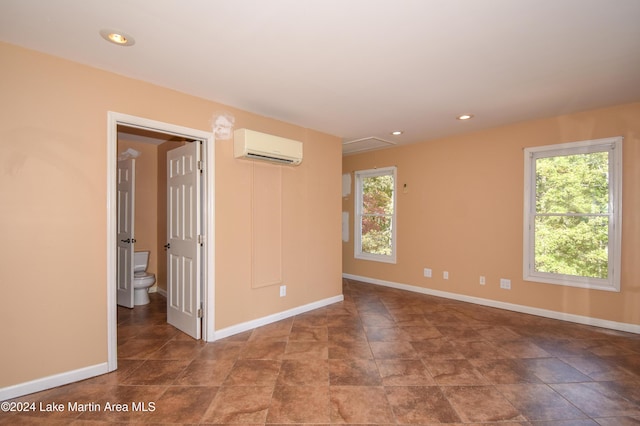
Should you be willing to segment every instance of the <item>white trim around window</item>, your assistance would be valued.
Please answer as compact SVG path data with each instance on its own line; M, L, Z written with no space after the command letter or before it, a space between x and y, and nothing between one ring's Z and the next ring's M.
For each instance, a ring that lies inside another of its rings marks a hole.
M354 231L354 257L358 259L375 261L389 263L396 263L396 227L397 199L396 195L397 191L397 167L389 167L358 171L355 172L355 197L354 218L355 222ZM367 215L370 216L377 216L381 218L389 218L391 227L390 250L390 254L376 254L363 251L362 244L362 229L363 217L368 214L363 213L363 181L368 178L374 178L381 176L391 176L393 179L392 210L391 214Z
M525 281L530 281L608 291L620 291L621 246L622 232L622 136L609 138L527 148L524 151L524 218L523 277ZM562 213L567 217L590 216L599 216L604 217L608 220L607 269L607 277L598 278L540 271L536 268L535 250L536 236L536 218L546 216L536 211L536 161L544 158L595 153L608 151L608 206L605 214Z

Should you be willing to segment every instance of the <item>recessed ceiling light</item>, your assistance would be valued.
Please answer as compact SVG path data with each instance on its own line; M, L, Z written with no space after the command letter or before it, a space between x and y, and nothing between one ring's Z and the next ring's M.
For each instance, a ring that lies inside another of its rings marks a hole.
M459 120L468 120L474 117L474 115L470 114L463 114L456 117Z
M135 44L135 41L133 37L123 32L115 30L109 29L104 29L100 31L100 35L106 40L114 44L121 46L131 46Z
M398 136L404 133L402 132L404 131L398 131L400 130L391 132L391 135Z

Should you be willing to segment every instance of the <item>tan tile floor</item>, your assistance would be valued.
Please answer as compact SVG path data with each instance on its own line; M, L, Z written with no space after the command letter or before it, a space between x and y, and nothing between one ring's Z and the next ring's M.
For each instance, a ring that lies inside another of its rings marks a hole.
M68 424L87 425L107 423L204 424L420 424L583 425L640 425L640 336L521 314L344 280L345 301L213 343L195 341L166 324L165 300L154 293L151 305L118 310L119 369L114 373L16 399L41 403L95 402L103 410L81 412L0 414L0 424ZM104 411L107 402L129 405L133 402L154 403L155 410L146 412Z

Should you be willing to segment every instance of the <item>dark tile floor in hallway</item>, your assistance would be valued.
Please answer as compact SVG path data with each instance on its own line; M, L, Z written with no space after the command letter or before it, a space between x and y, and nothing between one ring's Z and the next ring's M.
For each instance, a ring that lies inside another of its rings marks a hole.
M69 424L86 425L106 423L213 424L273 425L278 424L445 424L558 425L640 425L640 336L542 318L345 280L345 301L212 343L197 342L166 324L165 299L154 293L150 305L118 310L118 371L102 376L16 399L41 403L96 403L102 410L0 414L0 424ZM105 411L106 404L143 403L149 411Z

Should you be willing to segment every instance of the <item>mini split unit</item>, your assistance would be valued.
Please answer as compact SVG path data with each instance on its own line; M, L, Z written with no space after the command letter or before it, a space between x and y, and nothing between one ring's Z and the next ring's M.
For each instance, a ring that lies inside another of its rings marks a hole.
M273 162L282 164L298 166L302 161L303 155L303 146L302 142L262 133L246 129L238 129L234 131L234 154L235 158L241 158Z

